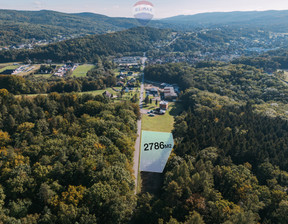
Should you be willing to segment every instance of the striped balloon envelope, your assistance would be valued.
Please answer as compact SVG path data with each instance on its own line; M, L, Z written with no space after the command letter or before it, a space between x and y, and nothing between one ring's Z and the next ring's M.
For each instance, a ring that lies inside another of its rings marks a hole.
M150 21L151 21L154 16L154 7L152 3L148 1L138 1L133 7L133 14L134 16L142 26L146 26L149 22Z

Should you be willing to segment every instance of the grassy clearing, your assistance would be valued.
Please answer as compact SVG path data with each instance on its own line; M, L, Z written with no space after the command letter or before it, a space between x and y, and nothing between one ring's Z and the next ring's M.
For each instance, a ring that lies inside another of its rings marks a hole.
M173 130L174 120L174 116L178 115L181 111L179 108L179 105L177 105L177 108L175 103L171 103L170 102L168 111L166 111L165 115L157 115L154 117L150 117L147 115L146 114L142 115L142 130L153 131L166 132L170 132Z
M53 75L51 74L34 74L35 77L40 78L46 78L47 79L51 77Z
M73 76L76 77L85 77L88 71L92 69L95 66L93 65L83 64L85 65L81 65L76 68L73 73Z
M18 63L16 62L9 62L7 63L0 63L0 68L3 68L9 66L14 66L12 65L19 67L23 64L19 62ZM16 64L18 65L13 65Z
M6 66L2 66L4 67L0 66L3 68L0 68L0 73L6 70L9 70L16 69L20 66L18 65L10 65Z
M106 90L107 91L114 95L117 95L117 93L120 93L115 91L111 88L108 88L103 90L99 90L84 92L79 93L82 94L86 94L99 95L103 94ZM119 89L119 90L122 88L118 87L113 88L115 89Z

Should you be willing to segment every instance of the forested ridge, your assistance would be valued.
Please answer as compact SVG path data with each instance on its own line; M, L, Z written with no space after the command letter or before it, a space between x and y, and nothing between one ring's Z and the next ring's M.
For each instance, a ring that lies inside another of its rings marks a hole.
M23 61L30 59L34 62L42 62L48 59L52 59L57 62L67 61L70 60L74 62L94 62L98 56L104 56L120 54L137 54L142 56L144 52L152 48L154 42L166 39L170 32L171 31L145 27L137 27L139 28L134 28L124 31L108 34L98 35L92 35L60 42L46 46L37 48L30 50L7 50L0 51L0 62Z
M84 35L106 33L109 31L118 31L138 26L137 25L137 21L131 18L113 18L102 15L90 13L84 13L70 14L47 10L35 11L27 11L5 10L1 9L0 12L0 35L1 37L0 46L16 44L24 44L32 39L41 40L49 40L60 35L69 36L77 34L78 35Z
M252 66L259 68L266 70L264 71L272 72L276 71L278 69L287 69L288 65L288 52L286 47L277 50L271 51L256 57L243 57L233 60L232 63L239 64L244 64Z

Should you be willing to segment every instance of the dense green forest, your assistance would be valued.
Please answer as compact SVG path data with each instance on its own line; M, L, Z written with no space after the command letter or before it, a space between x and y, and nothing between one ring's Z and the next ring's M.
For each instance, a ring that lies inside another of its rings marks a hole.
M137 128L136 121L140 117L138 105L129 103L111 103L101 96L67 94L61 95L53 92L47 96L38 96L34 98L16 98L3 88L0 92L0 156L0 223L7 223L102 223L126 223L131 219L132 211L136 204L136 198L134 194L134 183L132 175L132 161Z
M210 62L206 63L199 63L197 67L190 66L187 64L170 64L150 66L145 68L145 77L149 80L161 81L165 80L167 82L180 84L178 85L184 89L193 87L203 91L207 91L218 94L222 96L227 96L236 101L250 101L257 103L261 103L272 100L287 103L288 90L286 86L276 77L262 73L260 70L248 65L237 65L215 62L216 63Z
M128 53L129 54L137 55L137 54L142 56L144 52L152 48L155 41L166 40L170 31L151 28L137 27L139 28L133 28L129 30L108 34L87 36L80 38L68 40L42 47L38 47L31 50L6 50L0 51L0 62L23 61L30 59L34 62L41 62L48 59L52 59L57 62L67 61L70 60L74 62L93 62L97 61L98 56L104 56Z
M271 51L270 51L257 57L243 57L233 60L232 63L239 64L239 63L253 66L259 68L266 70L264 71L272 72L277 70L278 69L287 69L288 67L288 53L287 48L280 48L282 49Z
M184 110L182 114L176 118L173 133L176 143L173 153L165 169L163 186L159 195L144 193L139 196L134 219L136 223L156 223L206 223L210 224L227 223L266 223L287 223L288 195L287 196L288 176L287 149L288 121L279 117L264 116L256 112L255 108L264 102L287 103L287 87L275 77L264 74L259 70L250 66L215 63L200 63L197 68L184 64L171 64L150 66L146 68L146 78L157 81L164 81L172 83L178 83L184 90L178 103Z

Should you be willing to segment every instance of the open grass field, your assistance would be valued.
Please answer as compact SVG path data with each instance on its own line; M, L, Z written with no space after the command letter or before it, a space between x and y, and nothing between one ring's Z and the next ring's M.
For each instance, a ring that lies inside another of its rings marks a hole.
M82 94L86 94L99 95L103 94L106 90L107 91L114 95L114 94L117 95L117 92L115 91L111 88L108 88L103 90L99 90L84 92L79 93ZM119 87L115 87L115 89L120 89L118 90L122 89Z
M84 92L76 93L79 94L85 94L100 95L106 91L110 92L112 94L118 95L116 94L118 93L111 88L108 88L104 90L99 90ZM45 96L49 94L23 94L24 96L29 97L35 97L39 95L45 95ZM119 87L115 87L115 89L122 89ZM21 95L16 95L16 97L21 97ZM42 74L38 75L41 76L41 75ZM45 74L44 76L46 76Z
M11 70L9 69L13 70L11 69L16 69L20 66L18 65L12 65L14 64L8 65L3 65L3 67L1 63L0 65L0 73L6 70Z
M94 66L95 65L83 64L85 65L81 65L76 68L73 73L73 76L76 77L85 77L88 71L92 69Z
M173 130L174 120L174 116L175 116L181 113L181 109L180 109L178 104L176 108L176 106L175 103L169 103L169 107L168 111L166 111L165 115L157 115L154 117L150 117L147 115L146 114L142 115L142 130L153 131L166 132L170 132Z
M34 74L35 77L40 78L46 78L47 79L51 77L53 75L51 74Z

